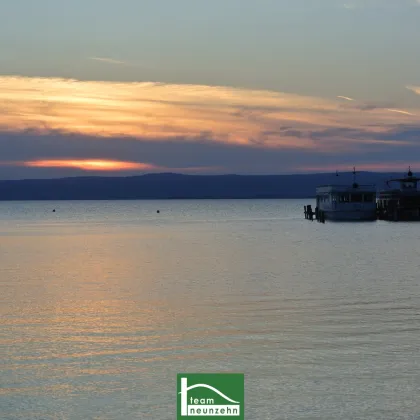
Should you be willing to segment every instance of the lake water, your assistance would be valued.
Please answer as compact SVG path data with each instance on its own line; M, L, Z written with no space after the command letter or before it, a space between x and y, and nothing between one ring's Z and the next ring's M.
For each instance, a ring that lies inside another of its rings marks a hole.
M0 419L69 419L124 420L139 419L172 420L176 418L176 374L183 372L244 372L246 420L420 419L420 223L320 223L304 220L303 207L307 200L221 201L32 202L0 202Z

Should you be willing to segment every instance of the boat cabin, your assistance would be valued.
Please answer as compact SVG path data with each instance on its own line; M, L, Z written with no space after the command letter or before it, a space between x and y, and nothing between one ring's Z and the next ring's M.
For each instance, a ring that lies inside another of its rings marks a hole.
M357 187L351 186L351 187L344 185L327 185L317 187L316 191L317 205L328 204L334 208L340 205L359 203L376 203L376 195L375 186L368 185L358 186Z
M327 219L346 220L374 220L376 217L376 187L373 185L359 185L355 183L352 185L331 185L319 186L316 190L316 206L318 210L324 213Z

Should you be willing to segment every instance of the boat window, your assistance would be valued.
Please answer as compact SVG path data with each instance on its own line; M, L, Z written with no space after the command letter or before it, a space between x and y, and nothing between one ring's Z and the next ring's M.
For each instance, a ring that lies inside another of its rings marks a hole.
M362 194L351 194L351 202L362 202L363 197Z
M373 194L364 194L364 202L374 202L375 200L375 195Z
M346 202L344 203L350 202L350 195L348 194L341 194L339 197L339 202Z

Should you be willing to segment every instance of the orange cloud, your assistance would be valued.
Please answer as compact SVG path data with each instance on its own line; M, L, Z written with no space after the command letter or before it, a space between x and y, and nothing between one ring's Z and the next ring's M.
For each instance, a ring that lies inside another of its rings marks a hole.
M184 85L144 82L138 83L87 81L53 78L36 78L0 76L0 131L36 130L42 132L54 131L101 137L124 137L153 139L157 141L174 138L186 142L205 137L215 142L281 149L332 150L353 150L365 142L382 144L384 140L379 138L402 121L406 124L419 124L418 110L399 111L377 108L366 111L349 101L345 103L332 99L304 96L272 91L243 89L217 86ZM335 129L342 131L333 138L314 141L312 133ZM369 138L346 134L346 130L358 130ZM396 142L399 146L405 143Z
M388 111L393 112L394 112L406 115L412 116L416 115L414 114L403 110L395 109L387 109Z
M406 88L419 95L420 95L420 87L418 86L406 86ZM420 0L419 1L420 3Z

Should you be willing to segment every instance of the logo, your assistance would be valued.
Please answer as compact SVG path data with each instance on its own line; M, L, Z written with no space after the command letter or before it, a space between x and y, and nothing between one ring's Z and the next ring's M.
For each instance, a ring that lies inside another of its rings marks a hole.
M212 419L229 419L244 420L244 374L233 373L229 374L218 373L216 374L177 374L177 420L190 419L205 417Z

